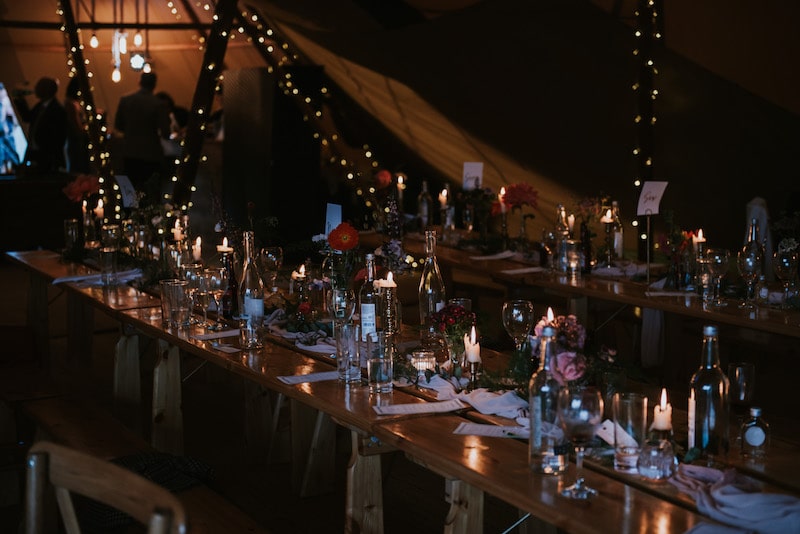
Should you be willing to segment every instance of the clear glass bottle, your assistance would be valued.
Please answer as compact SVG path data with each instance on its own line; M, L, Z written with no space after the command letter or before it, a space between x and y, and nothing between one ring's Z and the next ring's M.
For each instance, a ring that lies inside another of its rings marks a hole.
M717 326L703 326L703 343L700 366L690 379L689 428L689 448L695 447L700 450L700 457L707 459L710 465L718 457L725 457L729 450L729 381L720 367L719 352L718 330Z
M228 286L221 300L222 314L225 319L232 319L239 316L239 287L234 266L234 256L232 252L223 252L221 259L222 267L227 271L228 277Z
M240 317L242 323L242 341L244 349L256 349L262 346L257 332L262 325L264 314L264 288L255 257L254 231L245 231L244 236L244 264L240 289L240 297L239 308L241 312Z
M428 190L428 182L423 180L421 187L421 191L417 198L417 206L418 210L417 212L420 228L420 232L425 232L429 224L432 224L432 214L433 200Z
M760 274L756 283L754 287L754 294L755 302L758 307L769 307L769 287L766 278L766 274Z
M745 457L754 460L763 460L766 456L770 443L770 431L768 423L761 418L762 410L758 407L750 407L750 419L743 423L741 427L741 454Z
M570 233L564 204L558 204L555 230L556 242L556 255L553 263L557 272L566 273L568 270L568 264L566 246L566 242L570 237Z
M379 296L374 286L375 274L375 263L373 254L366 254L366 278L359 292L359 309L362 341L366 341L368 334L377 330L378 326L377 322L379 305Z
M746 237L746 241L742 251L756 250L759 253L762 260L759 272L764 272L764 247L759 237L760 231L758 221L756 218L752 218L748 226Z
M542 330L540 356L538 369L532 374L529 384L529 410L530 424L529 453L529 465L534 472L546 474L557 474L566 470L568 463L567 449L553 435L553 431L558 429L556 408L558 395L561 386L551 373L550 367L554 349L556 332L552 326L547 326Z
M445 306L446 298L446 294L443 279L436 258L436 247L437 239L435 231L425 231L425 243L426 257L419 285L419 294L420 324L425 325L430 314L438 311Z
M623 245L623 232L624 230L620 214L618 202L618 201L612 201L612 217L613 221L612 225L613 243L614 257L617 259L622 259L624 254Z

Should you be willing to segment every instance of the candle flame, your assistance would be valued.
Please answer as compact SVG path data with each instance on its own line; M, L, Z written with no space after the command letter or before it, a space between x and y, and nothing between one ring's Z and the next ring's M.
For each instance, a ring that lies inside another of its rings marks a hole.
M179 219L176 219L175 222L175 229L180 229L180 223Z
M700 240L704 239L703 229L699 229L697 235L698 240Z
M402 186L404 182L404 178L402 175L398 175L397 180L398 185L400 185Z
M103 202L102 198L98 200L97 205L97 209L99 209L103 208Z
M607 219L611 219L612 217L612 213L611 209L608 209L606 213L606 217Z
M500 202L503 202L505 197L506 191L505 187L501 187L499 195L498 194Z
M477 343L477 335L475 326L473 325L471 329L470 337L470 341L473 346Z
M386 281L389 283L392 283L393 281L393 274L390 270L387 275Z
M660 405L662 411L665 411L667 407L667 395L666 388L662 388L661 398Z
M548 307L546 318L547 318L548 323L552 323L554 319L554 313L551 307Z
M197 247L199 248L201 245L201 238L202 237L198 236L195 242Z
M228 248L228 241L227 237L224 237L223 240L222 245L224 248Z
M306 265L302 264L299 269L299 274L303 276L305 275L305 266Z

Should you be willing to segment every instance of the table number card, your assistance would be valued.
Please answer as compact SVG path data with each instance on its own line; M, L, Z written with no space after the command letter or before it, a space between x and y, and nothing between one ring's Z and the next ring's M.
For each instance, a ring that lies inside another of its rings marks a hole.
M128 177L124 175L116 175L114 178L119 188L122 201L123 207L128 208L134 208L138 207L138 203L136 191Z
M465 191L481 188L482 186L483 162L464 162L463 169L462 186Z
M643 184L639 199L637 210L637 216L656 215L659 213L659 206L668 182L664 181L648 181Z

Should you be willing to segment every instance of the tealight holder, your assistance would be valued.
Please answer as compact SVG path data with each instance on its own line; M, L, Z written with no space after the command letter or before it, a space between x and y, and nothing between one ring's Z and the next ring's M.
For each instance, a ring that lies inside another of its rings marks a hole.
M639 473L644 479L655 482L666 480L674 473L676 461L672 446L669 440L648 440L642 446L637 465L637 469Z
M411 364L417 371L419 376L421 377L425 376L426 371L435 371L436 365L436 360L434 351L428 350L414 350L411 355Z

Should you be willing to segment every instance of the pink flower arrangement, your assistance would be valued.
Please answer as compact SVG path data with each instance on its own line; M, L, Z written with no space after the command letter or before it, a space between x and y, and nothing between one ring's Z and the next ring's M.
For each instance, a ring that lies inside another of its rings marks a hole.
M386 169L382 169L376 173L374 177L377 189L384 189L389 186L392 182L392 176L390 172Z
M579 354L575 352L565 351L557 354L555 362L551 362L551 372L556 380L562 385L567 385L567 383L581 379L587 371L587 364L586 359L583 354Z
M517 183L507 186L504 198L504 203L512 208L519 208L526 206L537 207L538 203L538 191L533 188L529 183Z
M74 180L66 185L62 190L69 200L76 202L80 202L92 195L99 193L100 186L99 177L87 174L78 174Z
M545 316L535 325L534 330L535 339L539 340L545 327L552 326L556 332L556 338L555 361L551 361L550 365L551 371L556 380L563 385L583 378L587 370L587 360L583 353L586 340L586 330L578 321L576 315L556 316L551 322ZM534 342L531 347L533 355L538 358L540 353L540 346L538 342Z

